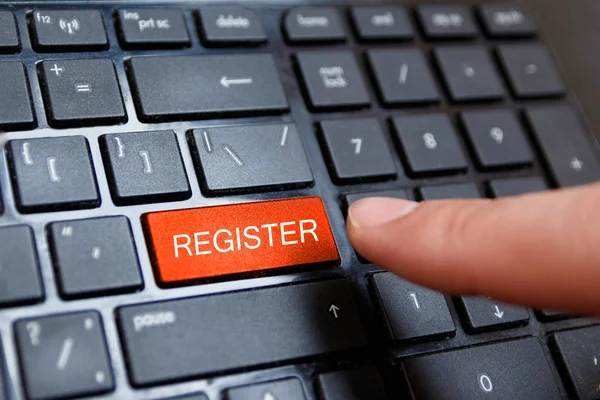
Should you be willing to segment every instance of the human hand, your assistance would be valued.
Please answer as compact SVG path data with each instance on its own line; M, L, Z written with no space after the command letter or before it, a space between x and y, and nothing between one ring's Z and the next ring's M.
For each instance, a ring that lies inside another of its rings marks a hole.
M349 208L347 229L350 240L357 251L372 262L418 284L453 295L483 295L502 301L539 308L600 315L600 183L567 190L561 190L493 200L458 200L428 201L420 203L388 198L368 198L355 203Z

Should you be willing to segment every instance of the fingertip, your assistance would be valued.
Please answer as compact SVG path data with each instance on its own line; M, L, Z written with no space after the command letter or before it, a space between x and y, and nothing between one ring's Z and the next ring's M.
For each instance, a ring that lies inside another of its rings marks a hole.
M359 200L350 206L348 212L348 223L355 228L367 228L386 224L402 217L412 212L417 207L418 203L413 201L401 199L384 197L372 197Z

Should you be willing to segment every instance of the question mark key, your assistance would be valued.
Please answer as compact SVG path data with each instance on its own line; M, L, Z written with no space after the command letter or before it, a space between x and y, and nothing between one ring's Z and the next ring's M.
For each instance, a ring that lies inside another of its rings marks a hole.
M100 315L94 311L55 315L41 318L20 320L15 323L15 329L20 362L28 398L51 398L76 397L84 395L97 395L114 390L114 382ZM62 382L58 386L55 382Z

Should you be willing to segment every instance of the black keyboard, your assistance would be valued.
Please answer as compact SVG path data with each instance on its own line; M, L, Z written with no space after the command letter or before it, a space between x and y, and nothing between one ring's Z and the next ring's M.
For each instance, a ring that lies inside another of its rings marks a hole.
M596 320L503 304L487 298L453 298L409 283L369 263L353 250L344 232L348 204L366 196L381 195L418 200L499 197L590 183L600 178L597 146L535 18L523 7L510 3L446 4L252 5L34 4L0 5L0 141L5 157L0 158L0 399L61 399L65 398L238 400L523 399L599 399L600 326Z

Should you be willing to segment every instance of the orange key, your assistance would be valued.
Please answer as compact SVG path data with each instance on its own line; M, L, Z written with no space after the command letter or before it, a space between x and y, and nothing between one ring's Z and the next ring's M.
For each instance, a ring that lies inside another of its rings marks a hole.
M150 213L142 216L148 244L155 269L161 282L166 284L274 269L278 268L316 264L340 265L340 258L322 200L318 197L301 198L258 202Z

